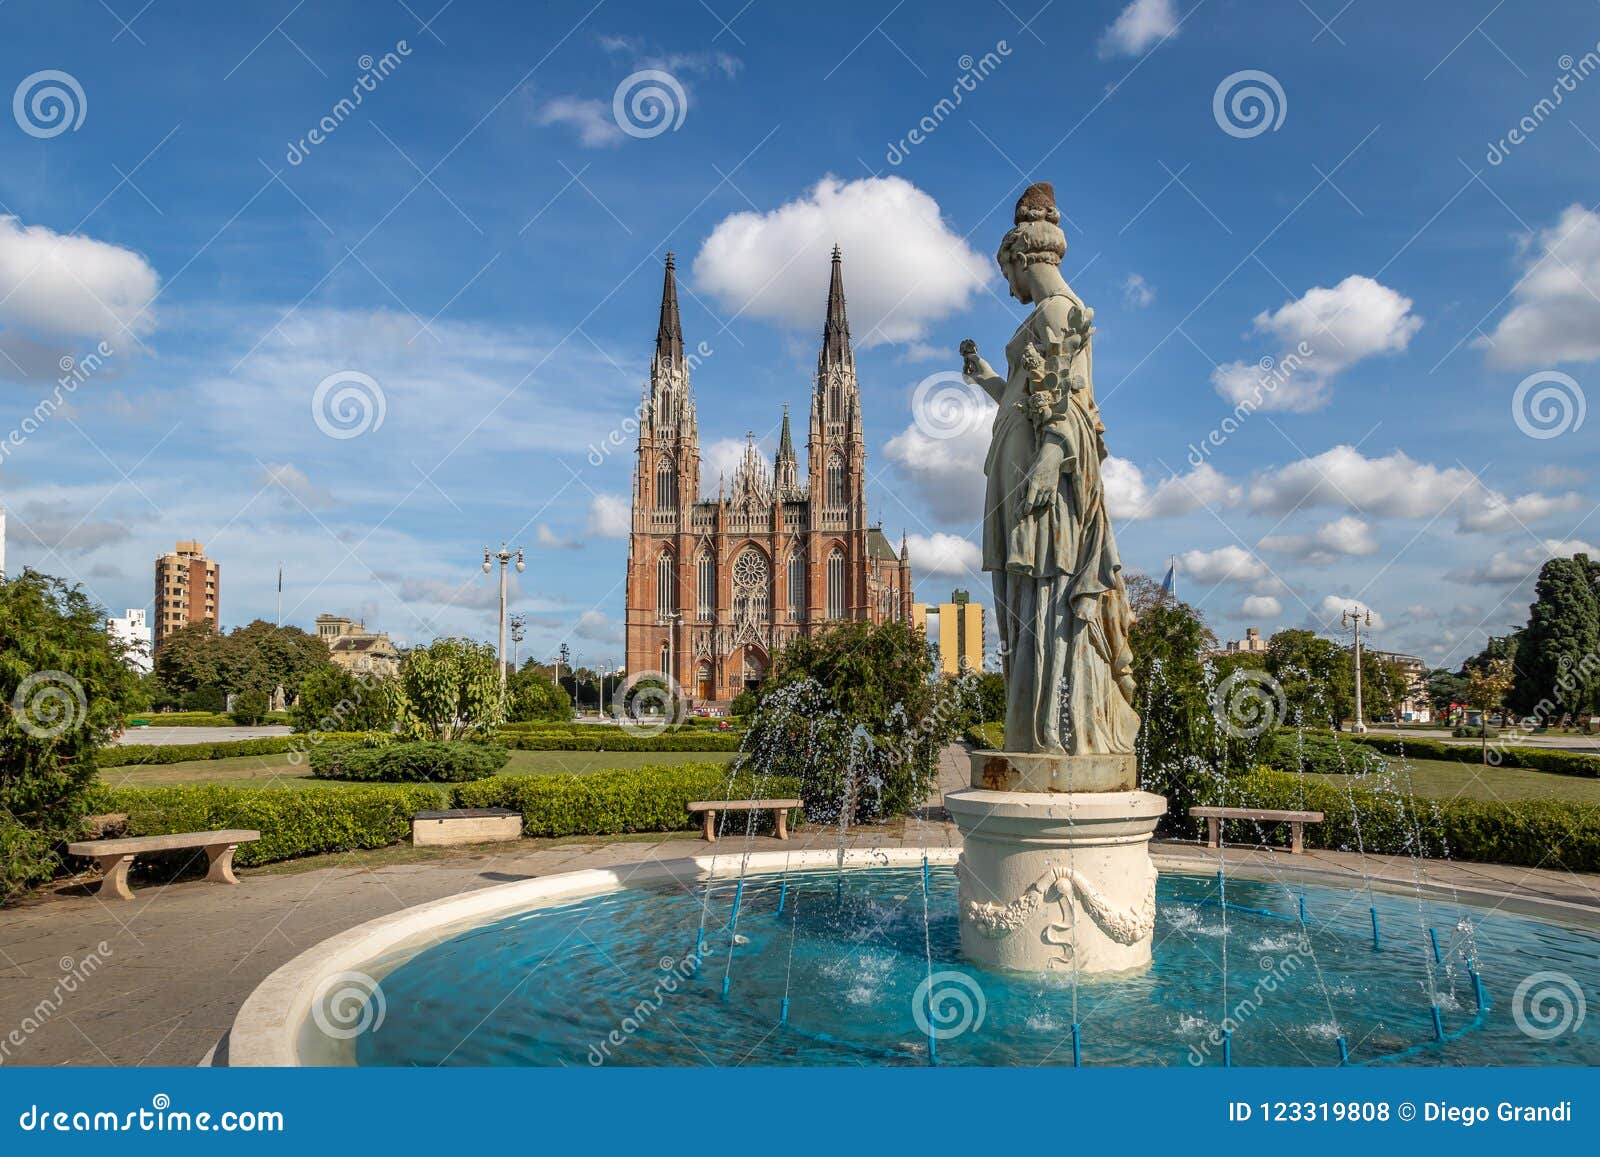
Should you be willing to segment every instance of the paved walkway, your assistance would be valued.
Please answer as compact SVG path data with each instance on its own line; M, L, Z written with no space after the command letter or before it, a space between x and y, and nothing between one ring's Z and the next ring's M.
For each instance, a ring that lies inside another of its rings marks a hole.
M235 741L265 737L288 736L293 732L288 725L265 725L250 727L172 726L153 726L146 727L128 727L114 743L132 746L170 744L181 745Z
M41 895L0 915L0 1061L6 1064L189 1065L197 1063L225 1032L246 995L270 972L308 947L355 924L436 898L561 871L690 857L708 851L703 841L679 835L567 842L525 840L491 849L392 849L243 871L237 889L198 881L138 888L134 902L103 902L79 889ZM1486 903L1511 892L1551 901L1570 919L1600 928L1600 877L1486 865L1431 862L1425 866L1430 887L1462 889L1464 900L1481 891ZM1363 880L1363 861L1352 855L1322 851L1291 858L1286 853L1230 848L1224 854L1229 870L1347 884ZM884 827L851 833L852 847L958 845L959 835L934 798L919 815ZM1219 853L1192 845L1163 843L1155 848L1158 864L1171 869L1214 871ZM800 829L789 844L758 836L749 843L757 851L837 846L837 829L817 824ZM1368 857L1365 873L1408 890L1415 885L1411 860ZM966 753L952 747L941 762L940 787L946 791L965 782ZM727 836L715 848L734 856L747 845L743 836Z

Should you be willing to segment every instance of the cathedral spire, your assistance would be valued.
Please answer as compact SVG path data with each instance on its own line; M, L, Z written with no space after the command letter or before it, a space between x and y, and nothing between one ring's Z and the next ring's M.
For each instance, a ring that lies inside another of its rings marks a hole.
M774 490L781 501L799 499L802 495L799 479L797 458L793 446L788 408L785 402L779 445L774 468Z
M665 270L655 355L676 365L682 364L684 357L683 340L675 280L675 255L669 251L666 255Z
M833 247L831 275L821 357L823 364L841 365L853 362L842 278L842 259L840 249L837 244Z

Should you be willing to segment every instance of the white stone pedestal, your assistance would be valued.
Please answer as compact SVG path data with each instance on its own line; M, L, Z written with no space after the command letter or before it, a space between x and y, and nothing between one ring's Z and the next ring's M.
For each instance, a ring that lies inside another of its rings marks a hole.
M1144 791L1060 792L1002 791L967 788L945 794L944 804L964 836L958 871L962 949L965 956L981 966L1022 971L1078 970L1082 974L1130 973L1149 966L1155 914L1156 873L1147 846L1167 800Z

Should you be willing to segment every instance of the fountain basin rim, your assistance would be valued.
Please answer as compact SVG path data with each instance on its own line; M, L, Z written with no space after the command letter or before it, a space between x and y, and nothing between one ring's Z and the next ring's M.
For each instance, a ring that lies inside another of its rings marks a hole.
M409 948L421 949L471 927L515 913L663 881L698 882L735 879L743 872L811 871L841 867L845 870L920 866L924 861L937 866L955 865L961 850L951 847L864 848L845 852L842 865L836 849L740 853L728 852L559 873L448 896L367 921L311 946L269 974L248 996L235 1017L227 1037L227 1064L231 1067L297 1067L305 1063L300 1055L299 1036L311 1013L312 998L322 981L345 971L357 971Z

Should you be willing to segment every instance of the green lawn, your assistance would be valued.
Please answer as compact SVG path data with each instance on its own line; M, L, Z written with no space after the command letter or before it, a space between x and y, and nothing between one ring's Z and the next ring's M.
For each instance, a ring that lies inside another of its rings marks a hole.
M304 759L296 767L286 754L263 756L249 756L162 765L102 768L101 781L112 787L167 786L186 784L222 784L234 786L291 787L339 782L312 779ZM727 763L735 757L732 752L582 752L513 750L501 775L581 774L601 770L695 763Z
M1413 791L1419 797L1444 799L1457 798L1505 801L1531 799L1549 799L1600 804L1600 779L1517 768L1493 767L1449 761L1415 759L1405 761ZM1352 786L1365 786L1363 776L1308 775L1308 779L1324 781L1333 786L1339 786L1348 780Z

